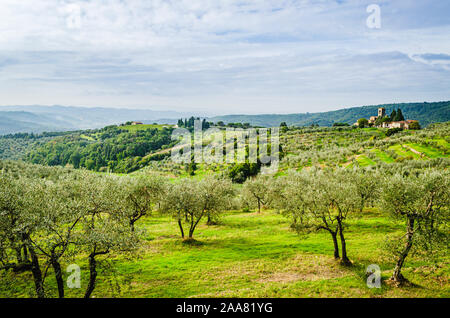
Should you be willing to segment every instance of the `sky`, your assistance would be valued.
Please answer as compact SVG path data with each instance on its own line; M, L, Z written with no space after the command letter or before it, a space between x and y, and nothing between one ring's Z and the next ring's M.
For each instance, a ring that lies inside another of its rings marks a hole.
M247 113L295 113L327 111L354 106L401 102L450 100L450 0L163 0L0 0L0 105L60 105L118 107L184 111L200 111L212 114Z

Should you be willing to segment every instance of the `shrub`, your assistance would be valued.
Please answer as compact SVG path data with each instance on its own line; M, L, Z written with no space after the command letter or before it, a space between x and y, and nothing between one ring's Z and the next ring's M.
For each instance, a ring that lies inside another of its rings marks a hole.
M386 136L388 136L388 137L393 135L399 132L403 131L403 129L401 128L391 128L386 132Z

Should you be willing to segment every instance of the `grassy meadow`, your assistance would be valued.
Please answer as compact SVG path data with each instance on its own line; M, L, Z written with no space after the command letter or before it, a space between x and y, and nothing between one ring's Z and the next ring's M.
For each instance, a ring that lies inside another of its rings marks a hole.
M414 285L401 288L392 287L383 283L381 289L367 287L365 271L369 264L380 265L383 279L389 279L394 263L383 252L383 245L387 235L402 232L404 224L396 224L382 216L375 210L367 209L364 217L351 220L347 232L349 256L353 263L351 267L342 266L332 258L332 246L328 233L320 232L301 237L291 230L286 219L273 211L253 212L228 212L218 225L210 226L202 223L195 236L198 241L194 244L186 244L180 239L176 223L171 219L163 216L147 218L140 223L140 229L146 231L144 242L137 253L138 257L128 258L124 255L117 255L112 258L110 265L102 268L93 297L287 297L450 297L448 257L439 259L434 262L425 262L413 257L409 258L405 266L404 274ZM3 282L0 297L28 297L33 289L31 274L25 273L18 276L10 277ZM67 297L81 297L89 274L84 257L80 262L82 269L81 289L68 289ZM53 278L49 277L49 291L56 288ZM13 288L6 288L6 280L15 280Z

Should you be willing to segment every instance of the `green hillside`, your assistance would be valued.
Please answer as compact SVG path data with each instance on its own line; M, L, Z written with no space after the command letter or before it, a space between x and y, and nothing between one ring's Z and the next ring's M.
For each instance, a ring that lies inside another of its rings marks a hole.
M278 172L266 175L244 164L209 163L183 165L175 163L168 157L171 147L170 128L140 126L130 131L130 126L114 126L56 136L13 135L0 138L0 146L23 145L23 158L37 164L0 160L0 297L84 297L434 297L449 298L448 235L450 144L450 122L431 125L423 130L398 132L389 136L386 129L345 127L283 128L280 135L281 159ZM81 288L67 288L62 283L70 274L56 270L76 263L81 269ZM366 270L370 264L379 265L381 273L380 288L368 288ZM405 233L414 233L414 248L406 257L396 252L404 247ZM408 217L417 219L414 230L407 232ZM334 245L329 231L339 231L339 241ZM403 257L401 275L393 269ZM57 259L46 251L59 251Z
M245 167L236 164L216 163L202 163L187 165L173 162L170 157L171 149L177 143L170 138L173 128L159 125L139 125L135 126L109 126L102 129L40 135L26 134L9 135L0 138L0 159L22 159L36 164L80 167L95 171L105 171L124 173L153 171L172 176L200 176L209 172L222 172L230 175L243 173L248 176L258 172L261 167ZM450 123L432 125L419 131L407 130L388 137L386 129L370 128L359 129L352 127L320 127L308 128L292 127L282 129L280 136L281 157L279 174L291 168L298 169L315 166L324 167L342 166L347 167L359 166L364 167L407 160L422 161L449 157L450 141ZM204 146L208 146L208 139L204 139Z
M84 168L96 171L109 171L122 173L126 173L134 171L144 167L151 158L143 158L152 153L171 146L171 133L173 128L169 127L156 127L152 125L140 125L138 126L109 126L102 129L83 131L55 138L46 143L35 143L33 147L29 148L24 159L32 163L54 166L59 165L63 166L71 165L77 168Z
M292 169L299 171L313 167L324 168L344 167L348 168L359 167L371 167L382 166L402 162L418 166L425 165L429 162L443 160L443 165L448 164L450 157L450 122L432 125L420 131L406 130L390 136L386 136L387 129L371 128L360 129L351 127L326 127L304 128L293 127L283 130L280 135L281 158L277 175L283 175ZM195 165L195 171L189 171L186 165L172 162L171 157L161 157L160 160L149 161L144 169L134 172L134 174L147 174L155 171L167 176L188 177L192 175L202 178L205 174L212 172L232 175L233 168L241 168L240 165L221 163L203 163Z
M367 118L377 115L377 109L384 106L388 115L395 109L401 108L406 119L412 119L419 120L422 126L427 126L432 123L450 121L450 100L445 102L425 103L412 103L390 104L371 106L356 107L327 112L319 113L289 114L243 115L229 115L210 118L209 120L215 122L222 121L226 123L232 122L249 123L255 126L273 127L280 125L280 123L285 122L289 125L302 126L308 126L315 124L322 126L331 126L335 123L339 122L351 124L355 123L360 118Z

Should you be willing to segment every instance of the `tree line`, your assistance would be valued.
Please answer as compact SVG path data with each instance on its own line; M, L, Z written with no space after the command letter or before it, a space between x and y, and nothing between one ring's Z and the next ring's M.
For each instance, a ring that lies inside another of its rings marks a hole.
M183 119L179 119L177 122L177 126L181 128L186 128L192 130L193 130L194 126L196 120L200 121L201 120L201 126L203 130L209 129L209 128L214 127L218 127L225 128L223 127L233 128L246 129L253 128L253 126L249 124L251 123L230 122L226 124L222 121L219 121L216 123L208 121L204 118L205 119L200 119L199 117L196 118L192 116L188 119L187 118Z

